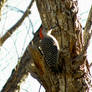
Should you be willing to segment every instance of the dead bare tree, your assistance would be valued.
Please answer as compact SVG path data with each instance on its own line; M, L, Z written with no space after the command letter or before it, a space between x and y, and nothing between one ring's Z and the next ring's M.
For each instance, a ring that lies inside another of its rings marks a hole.
M60 72L56 73L50 71L50 69L46 66L44 58L41 54L38 49L40 37L39 39L39 32L36 32L35 35L34 39L30 43L25 52L19 63L18 63L16 67L12 72L12 73L5 86L3 87L2 92L14 92L17 90L19 90L19 85L28 73L32 73L30 74L39 81L41 85L45 88L46 92L84 92L89 91L89 87L91 86L90 73L89 67L86 54L89 43L91 37L92 31L91 27L92 23L92 6L89 13L89 14L84 31L82 36L82 27L77 17L78 10L77 5L77 1L75 0L36 0L37 7L42 21L42 25L44 29L48 32L48 30L52 29L52 35L56 38L59 43L60 49L58 64L59 66ZM6 36L9 32L8 30L7 32L1 39L2 43L10 36ZM16 30L16 29L21 23L15 25L16 26L17 25L17 27L11 28L13 31ZM27 11L30 11L28 10L32 7L29 7ZM28 15L28 13L24 15ZM31 4L29 5L32 5L32 1ZM13 33L12 31L11 35Z

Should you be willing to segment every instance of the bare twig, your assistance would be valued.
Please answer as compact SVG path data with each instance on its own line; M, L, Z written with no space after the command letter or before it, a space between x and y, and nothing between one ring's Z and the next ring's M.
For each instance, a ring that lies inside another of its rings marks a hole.
M8 30L7 31L7 32L4 36L0 38L0 42L1 44L0 45L2 45L6 39L10 37L17 28L21 25L24 20L30 13L30 9L34 1L35 0L32 0L29 5L27 9L26 10L23 15L17 23Z

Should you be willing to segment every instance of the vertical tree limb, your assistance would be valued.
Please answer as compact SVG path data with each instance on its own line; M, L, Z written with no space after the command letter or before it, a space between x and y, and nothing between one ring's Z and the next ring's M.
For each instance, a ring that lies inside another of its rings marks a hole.
M87 20L83 34L84 47L83 50L85 52L87 50L89 43L90 40L92 35L92 5L87 19Z

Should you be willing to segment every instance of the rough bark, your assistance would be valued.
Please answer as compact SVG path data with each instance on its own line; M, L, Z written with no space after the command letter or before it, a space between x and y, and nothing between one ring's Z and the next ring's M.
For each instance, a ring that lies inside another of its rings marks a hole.
M87 59L86 55L87 54L83 51L88 49L84 49L86 46L86 48L88 47L88 43L87 42L84 46L84 43L82 39L82 29L81 24L80 24L78 19L77 18L77 14L78 10L77 5L77 1L69 0L36 0L36 2L40 15L42 21L42 25L44 29L48 32L48 30L52 29L52 35L56 37L57 41L59 42L60 50L59 58L58 62L59 72L51 72L49 68L46 65L43 57L38 49L39 45L39 39L40 41L39 34L37 31L33 40L29 45L26 52L25 52L26 54L28 50L29 55L27 55L32 58L29 60L23 58L28 56L26 55L24 54L18 66L17 71L14 70L14 74L16 77L16 72L19 76L19 71L24 69L24 72L18 80L21 80L23 76L23 74L30 72L33 77L37 79L46 90L46 92L84 92L88 91L90 83L90 78L87 76L90 76L89 68ZM10 88L11 84L8 88L7 83L2 90L6 89L7 90L1 92L13 92L16 90L14 90L10 91L11 87ZM15 89L17 88L17 85L20 81L16 84L17 79L13 82L12 86L13 86L15 82ZM12 78L15 78L12 73L12 75L13 77L10 79L13 80ZM24 68L24 64L25 66L27 68ZM89 43L89 38L88 41ZM24 63L21 63L22 62Z
M89 74L88 63L85 53L83 53L80 59L74 59L78 57L83 50L82 32L82 27L77 17L78 8L77 7L77 1L69 0L36 0L37 8L38 6L38 11L39 11L42 22L43 28L47 31L51 29L53 30L52 33L53 36L55 36L59 43L60 49L59 61L60 72L58 73L53 73L45 66L44 65L45 69L46 70L42 70L45 72L41 75L39 72L39 78L43 84L46 90L46 92L86 92L88 89L88 87L86 79L90 80L89 79L88 76ZM38 53L39 52L35 51L32 52L32 49L29 51L33 53L34 52ZM35 57L34 60L36 60ZM85 66L86 68L86 69L84 68ZM38 60L39 63L39 58ZM39 53L38 56L39 57ZM39 68L38 69L39 71Z

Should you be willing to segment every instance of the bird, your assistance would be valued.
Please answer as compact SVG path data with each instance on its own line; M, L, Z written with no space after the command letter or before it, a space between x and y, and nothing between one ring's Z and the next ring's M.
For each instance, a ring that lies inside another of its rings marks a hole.
M58 42L54 36L52 34L51 36L52 29L47 32L42 28L42 25L39 31L39 35L41 40L40 41L39 49L40 49L42 54L44 57L45 62L48 67L49 67L51 71L56 72L57 70L57 65L59 53L59 48L60 50Z

